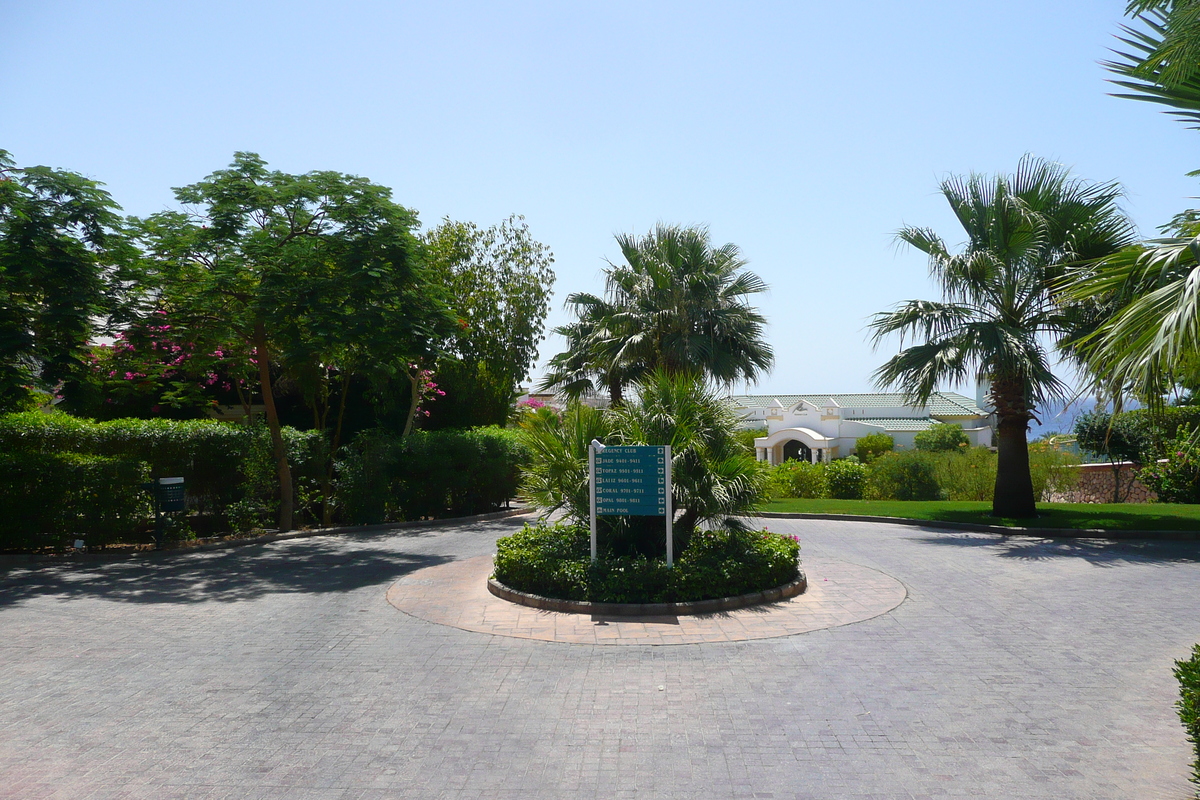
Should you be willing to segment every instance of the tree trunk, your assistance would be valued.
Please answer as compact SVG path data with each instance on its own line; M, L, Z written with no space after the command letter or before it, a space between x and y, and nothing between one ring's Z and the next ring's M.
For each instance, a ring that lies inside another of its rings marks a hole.
M255 322L254 333L254 342L261 386L269 429L276 461L280 493L279 528L284 532L292 530L294 500L291 474L277 410L275 405L269 369L269 352L264 322Z
M413 428L416 415L419 407L420 399L419 383L420 379L420 371L418 368L415 372L405 371L411 383L411 392L410 405L402 437L407 437L411 432Z
M623 388L619 380L613 380L609 382L610 408L617 408L621 406L623 402Z
M1032 415L1026 403L1024 382L1019 379L993 380L993 400L998 418L998 460L992 512L993 516L1012 518L1031 518L1037 515L1029 462L1027 435L1028 425Z
M334 465L337 452L340 447L345 413L349 382L349 375L348 370L342 378L337 419L322 489L323 497L322 524L326 527L332 525L332 482L334 475Z

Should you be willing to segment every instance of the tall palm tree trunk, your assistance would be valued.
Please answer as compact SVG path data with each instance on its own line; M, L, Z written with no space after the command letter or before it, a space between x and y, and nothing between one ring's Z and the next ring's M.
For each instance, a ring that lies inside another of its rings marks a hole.
M993 385L993 394L998 420L997 442L998 460L992 512L994 516L1013 518L1036 518L1036 506L1030 470L1027 437L1028 425L1032 415L1026 402L1024 382L1019 379L997 380Z

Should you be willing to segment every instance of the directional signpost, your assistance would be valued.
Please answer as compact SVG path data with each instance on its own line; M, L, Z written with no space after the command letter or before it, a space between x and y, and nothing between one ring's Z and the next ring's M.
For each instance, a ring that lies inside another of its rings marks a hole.
M589 478L591 509L591 555L593 562L597 557L597 515L660 516L665 517L667 564L673 566L673 512L671 498L671 446L605 446L594 440L589 447Z

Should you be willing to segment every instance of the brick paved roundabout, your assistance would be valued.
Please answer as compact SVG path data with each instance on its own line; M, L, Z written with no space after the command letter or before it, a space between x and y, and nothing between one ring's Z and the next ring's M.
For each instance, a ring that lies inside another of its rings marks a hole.
M861 621L771 638L663 646L557 642L465 630L400 612L385 599L391 587L420 588L421 570L466 563L492 553L494 540L521 523L513 519L447 528L341 535L139 560L0 568L0 797L25 798L918 798L1186 798L1189 748L1171 706L1177 696L1170 665L1200 639L1200 546L1195 543L1032 540L855 522L771 520L769 529L800 535L811 585L844 564L896 580L907 590L903 603Z

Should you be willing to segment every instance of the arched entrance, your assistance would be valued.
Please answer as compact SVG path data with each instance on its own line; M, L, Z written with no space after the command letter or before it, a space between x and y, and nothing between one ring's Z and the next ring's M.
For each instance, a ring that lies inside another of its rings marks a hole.
M811 449L807 445L800 441L793 439L785 443L783 449L783 456L784 460L797 460L811 463L813 461Z

